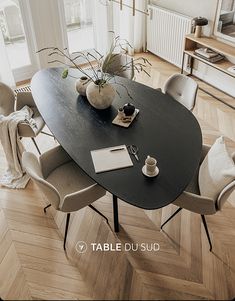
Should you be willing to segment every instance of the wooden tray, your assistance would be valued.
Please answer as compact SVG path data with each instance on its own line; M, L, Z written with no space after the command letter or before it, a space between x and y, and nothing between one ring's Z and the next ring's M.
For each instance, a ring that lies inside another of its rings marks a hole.
M123 127L128 128L131 124L138 114L139 113L139 109L135 109L135 111L131 117L131 120L128 122L124 122L120 119L119 118L118 114L112 122L112 124L113 124Z

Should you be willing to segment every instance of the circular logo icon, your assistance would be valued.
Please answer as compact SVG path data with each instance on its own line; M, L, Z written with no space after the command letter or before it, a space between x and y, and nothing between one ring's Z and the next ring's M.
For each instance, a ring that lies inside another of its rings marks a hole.
M79 241L78 243L77 241L76 248L77 252L81 254L85 253L86 252L88 247L87 248L87 244L83 241Z

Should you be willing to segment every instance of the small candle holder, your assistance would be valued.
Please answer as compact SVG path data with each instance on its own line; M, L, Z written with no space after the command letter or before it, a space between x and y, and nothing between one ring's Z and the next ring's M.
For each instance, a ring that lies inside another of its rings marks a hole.
M121 121L125 116L124 109L123 108L119 108L118 111L118 117Z

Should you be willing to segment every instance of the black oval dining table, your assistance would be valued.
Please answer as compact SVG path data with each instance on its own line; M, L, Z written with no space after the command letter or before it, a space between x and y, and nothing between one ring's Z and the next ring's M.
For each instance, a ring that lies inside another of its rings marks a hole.
M202 136L200 127L194 115L182 105L168 95L144 85L121 77L117 77L115 86L121 96L117 95L111 107L105 110L98 110L92 107L84 96L78 95L75 88L75 80L82 75L76 70L70 70L70 76L66 79L61 78L62 68L51 68L40 71L34 75L31 84L32 93L37 107L47 126L64 149L84 172L113 195L114 209L115 230L118 231L117 198L140 208L151 210L163 207L173 202L185 189L192 179L200 161L202 146ZM94 168L90 151L108 147L123 145L136 145L139 150L139 162L132 156L133 167L96 174ZM117 113L117 109L130 101L126 89L132 97L131 101L140 111L137 117L128 129L111 124ZM157 158L157 165L160 171L158 176L154 178L148 178L141 173L147 155Z

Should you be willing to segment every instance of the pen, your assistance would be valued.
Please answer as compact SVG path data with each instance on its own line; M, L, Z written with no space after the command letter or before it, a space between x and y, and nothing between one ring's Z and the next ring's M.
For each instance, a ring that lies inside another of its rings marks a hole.
M124 147L122 148L111 149L110 152L121 151L119 150L124 150L125 148Z

